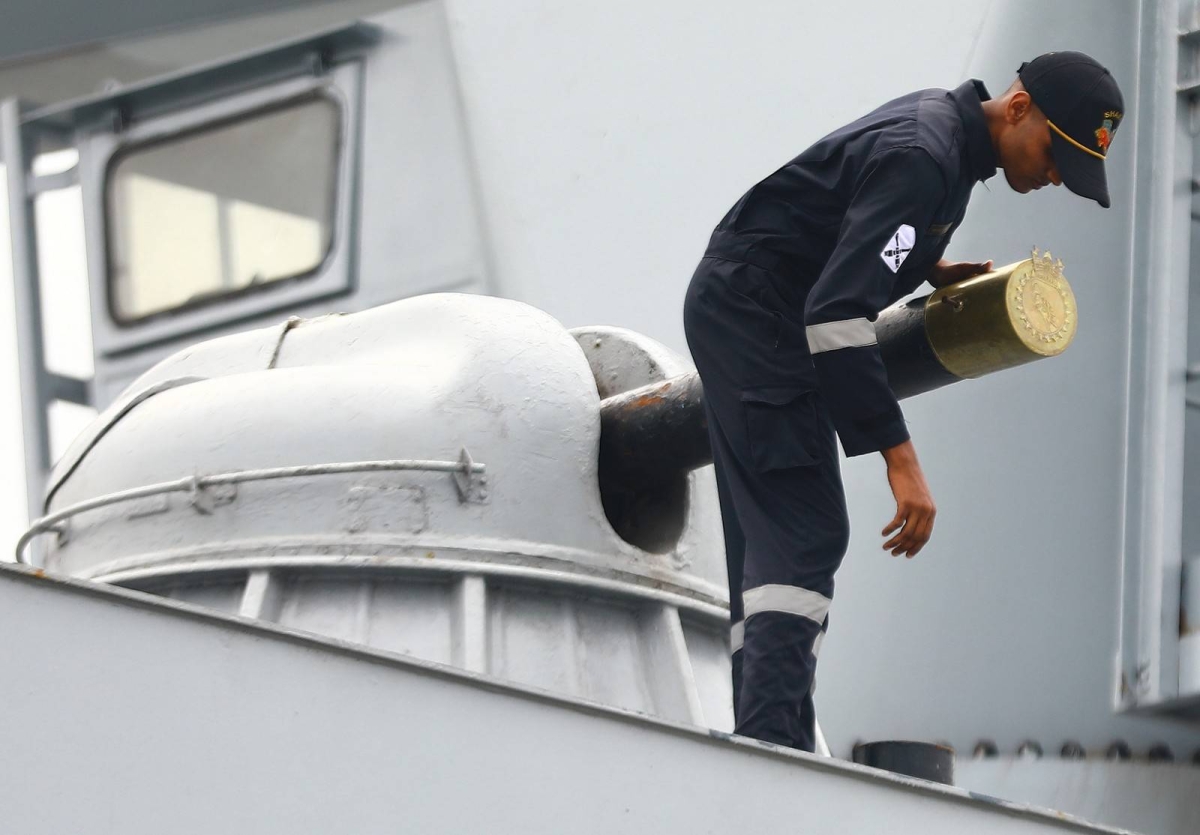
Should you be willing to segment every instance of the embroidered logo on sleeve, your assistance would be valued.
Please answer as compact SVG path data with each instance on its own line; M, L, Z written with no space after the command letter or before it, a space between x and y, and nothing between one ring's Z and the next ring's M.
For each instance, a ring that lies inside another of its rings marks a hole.
M897 272L912 249L915 242L915 230L911 225L903 224L894 233L881 253L881 257L893 273Z

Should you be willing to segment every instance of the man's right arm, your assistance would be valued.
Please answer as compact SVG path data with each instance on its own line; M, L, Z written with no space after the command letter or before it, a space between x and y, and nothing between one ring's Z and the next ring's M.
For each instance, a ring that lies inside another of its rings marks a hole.
M808 297L804 316L810 352L830 412L847 457L880 450L888 464L888 476L897 504L897 514L883 534L897 533L885 547L912 556L921 549L932 531L933 504L898 403L890 387L874 331L874 320L890 298L896 275L907 256L925 234L944 195L943 179L935 161L922 149L903 148L886 151L870 162L845 216L834 251Z
M913 442L909 440L901 444L881 451L887 465L888 480L897 504L896 515L881 532L883 537L892 537L883 544L884 550L890 550L893 556L903 554L910 558L916 555L928 541L932 533L936 509L930 492L917 458Z

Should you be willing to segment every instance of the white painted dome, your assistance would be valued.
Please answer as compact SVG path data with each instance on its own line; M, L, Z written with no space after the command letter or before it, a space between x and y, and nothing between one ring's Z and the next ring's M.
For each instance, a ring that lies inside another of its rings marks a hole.
M48 569L120 584L632 708L721 727L729 725L725 571L716 491L708 468L687 476L661 530L638 545L623 541L604 512L597 472L600 397L689 371L686 361L646 337L610 327L568 331L543 312L517 302L475 295L439 294L408 299L360 313L298 322L213 340L174 355L143 375L76 441L52 474L47 513L130 491L139 493L71 516L47 556ZM453 472L465 453L483 473Z

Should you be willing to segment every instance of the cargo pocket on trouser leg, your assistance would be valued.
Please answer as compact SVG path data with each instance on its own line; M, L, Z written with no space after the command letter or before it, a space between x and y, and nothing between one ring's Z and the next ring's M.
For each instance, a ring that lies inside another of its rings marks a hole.
M821 429L816 407L817 392L811 388L773 387L742 390L741 399L746 423L751 464L759 472L819 464L822 458Z

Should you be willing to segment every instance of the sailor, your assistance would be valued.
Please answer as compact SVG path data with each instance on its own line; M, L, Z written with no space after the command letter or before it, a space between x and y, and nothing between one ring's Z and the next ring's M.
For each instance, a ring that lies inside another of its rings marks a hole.
M879 311L927 282L937 287L988 271L992 263L948 262L941 257L965 213L973 187L1002 169L1011 188L1023 194L1054 184L1109 207L1104 161L1124 111L1122 96L1110 72L1087 54L1056 51L1022 64L1010 89L993 100L980 80L970 80L953 90L931 89L908 94L833 132L750 189L717 225L688 289L684 306L685 335L703 383L725 537L730 595L735 732L811 752L815 749L814 675L820 643L827 630L835 573L848 547L849 525L834 433L847 457L882 452L897 512L882 530L884 550L911 558L930 540L936 509L877 346L873 323Z

